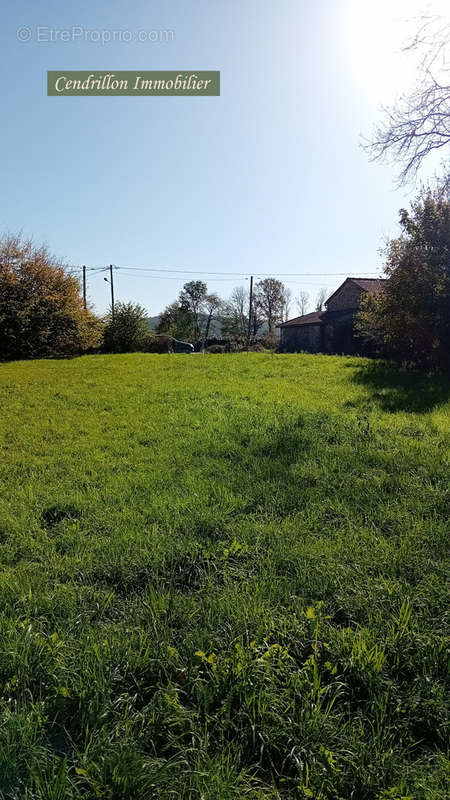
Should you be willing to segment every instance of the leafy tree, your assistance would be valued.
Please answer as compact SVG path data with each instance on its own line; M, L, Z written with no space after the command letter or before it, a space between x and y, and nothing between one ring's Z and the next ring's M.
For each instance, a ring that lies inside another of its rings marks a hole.
M263 326L266 320L260 298L257 292L255 291L253 298L251 313L251 334L255 340L258 335L258 333Z
M285 288L282 282L273 278L265 278L257 283L255 289L255 312L268 324L269 334L274 333L275 325L282 320L283 311L285 304Z
M62 263L51 254L45 246L37 247L19 236L6 236L0 239L0 358L11 359L74 354L97 348L101 340L102 323L91 311L84 309L78 278L67 272Z
M175 301L167 306L160 316L160 319L156 327L157 334L166 334L174 337L178 339L191 339L193 334L193 321L192 312L183 304L178 301Z
M402 208L400 212L400 223L403 234L387 243L385 273L388 280L383 293L365 296L357 322L357 329L365 341L380 352L418 365L449 370L450 355L450 195L444 187L428 189L412 204L410 213Z
M207 285L202 281L198 280L185 283L179 297L179 303L191 312L193 321L193 335L195 340L198 340L200 336L200 317L207 294Z
M107 323L104 334L104 349L108 352L120 352L118 353L145 351L148 347L152 335L149 329L147 313L145 309L138 304L135 304L131 303L116 303L114 309L114 322L113 322L111 310L107 318Z

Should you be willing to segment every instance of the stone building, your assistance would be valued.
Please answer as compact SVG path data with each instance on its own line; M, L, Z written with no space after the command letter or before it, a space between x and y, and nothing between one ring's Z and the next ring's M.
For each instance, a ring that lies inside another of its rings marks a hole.
M325 310L318 312L313 312L287 321L279 325L280 333L280 344L279 348L281 352L305 352L341 353L354 354L357 348L353 329L355 316L359 309L362 297L367 293L377 293L383 291L385 279L347 278L325 303Z

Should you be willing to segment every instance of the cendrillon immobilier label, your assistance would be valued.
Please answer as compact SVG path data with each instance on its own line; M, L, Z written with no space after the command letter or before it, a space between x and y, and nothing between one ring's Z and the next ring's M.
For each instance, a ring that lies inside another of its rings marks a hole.
M220 71L133 71L101 72L52 70L47 72L47 96L220 96Z

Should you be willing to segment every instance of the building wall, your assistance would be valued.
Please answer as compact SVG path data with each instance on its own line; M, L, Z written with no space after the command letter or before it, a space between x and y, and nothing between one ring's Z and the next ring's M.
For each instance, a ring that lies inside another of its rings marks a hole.
M298 352L302 351L314 353L320 352L331 353L355 353L357 348L353 329L354 317L360 306L363 290L350 281L346 281L331 300L327 302L326 307L327 312L334 312L326 324L294 325L281 329L280 350L286 352Z
M351 354L356 352L356 345L353 334L353 327L355 312L346 310L335 316L332 323L302 326L290 326L286 328L281 328L280 350L286 352L298 352L302 351L314 353L320 352L329 353L344 353Z
M281 328L281 332L280 349L285 352L298 352L302 351L314 353L321 351L321 326L319 325L295 326L285 328Z
M357 346L354 336L354 324L356 312L347 312L339 315L332 326L326 326L332 328L332 335L330 339L330 343L328 352L339 354L355 354Z
M346 282L337 293L326 305L327 311L335 311L340 310L355 309L359 308L361 300L362 290L353 283L351 282Z

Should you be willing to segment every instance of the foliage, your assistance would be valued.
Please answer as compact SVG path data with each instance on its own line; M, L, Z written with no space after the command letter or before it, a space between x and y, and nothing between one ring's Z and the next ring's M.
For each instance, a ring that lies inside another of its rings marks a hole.
M267 322L269 334L273 334L277 323L282 321L283 310L285 306L286 298L285 294L286 290L282 282L273 278L266 278L256 283L254 295L255 311L262 321Z
M216 354L225 353L226 349L224 345L214 344L207 347L207 353Z
M230 304L226 303L223 306L223 310L220 321L221 323L221 331L223 336L228 338L234 344L238 344L244 347L248 333L242 331L242 322L235 309L232 308Z
M160 316L159 322L156 327L156 332L160 334L167 334L176 338L184 340L190 340L193 336L193 323L192 312L183 304L178 301L175 301L167 306Z
M279 345L279 338L275 331L271 332L267 332L265 336L261 338L259 342L254 344L258 344L261 346L261 350L255 350L255 352L261 352L265 349L271 350L273 351L277 349Z
M102 332L102 324L90 310L84 310L78 279L67 272L58 260L50 254L46 247L35 247L31 241L27 241L19 236L6 236L0 239L0 359L27 358L74 354L96 349L100 343Z
M115 303L113 322L112 308L108 315L104 335L104 351L123 353L130 352L147 351L154 337L149 329L147 312L141 305L132 303Z
M263 342L260 340L256 341L252 341L249 347L249 352L259 353L263 353L266 349Z
M448 506L449 386L442 378L354 358L258 354L187 357L138 354L4 364L0 370L2 420L0 471L0 796L7 800L56 798L98 800L187 800L394 799L442 800L448 789L447 663L448 649Z
M362 306L357 323L357 327L361 335L380 352L422 366L440 369L449 369L450 365L450 197L441 189L428 191L412 204L412 211L400 210L400 221L402 234L387 244L385 272L388 281L382 294L367 296Z
M201 336L200 317L207 295L207 285L201 280L195 280L185 283L179 297L180 306L186 308L192 316L193 324L193 337L196 342Z
M243 286L234 288L229 299L224 302L216 293L208 293L207 286L203 281L190 281L184 285L177 301L169 305L161 315L157 328L157 333L164 333L196 343L205 343L210 337L212 319L220 320L220 333L230 341L230 346L238 349L246 346L248 334L248 309L249 299L247 290ZM256 338L266 323L273 338L276 323L281 321L283 314L288 313L291 301L291 293L279 280L267 278L256 284L253 297L250 333L252 339Z
M169 353L173 351L173 339L171 335L160 334L156 335L152 334L146 345L145 352L150 353L156 353L165 354Z
M197 280L185 283L177 301L169 305L161 315L157 328L157 332L169 334L177 338L184 339L191 342L198 342L202 339L204 343L208 338L212 319L218 314L222 307L222 302L216 293L207 293L207 285L202 281Z

